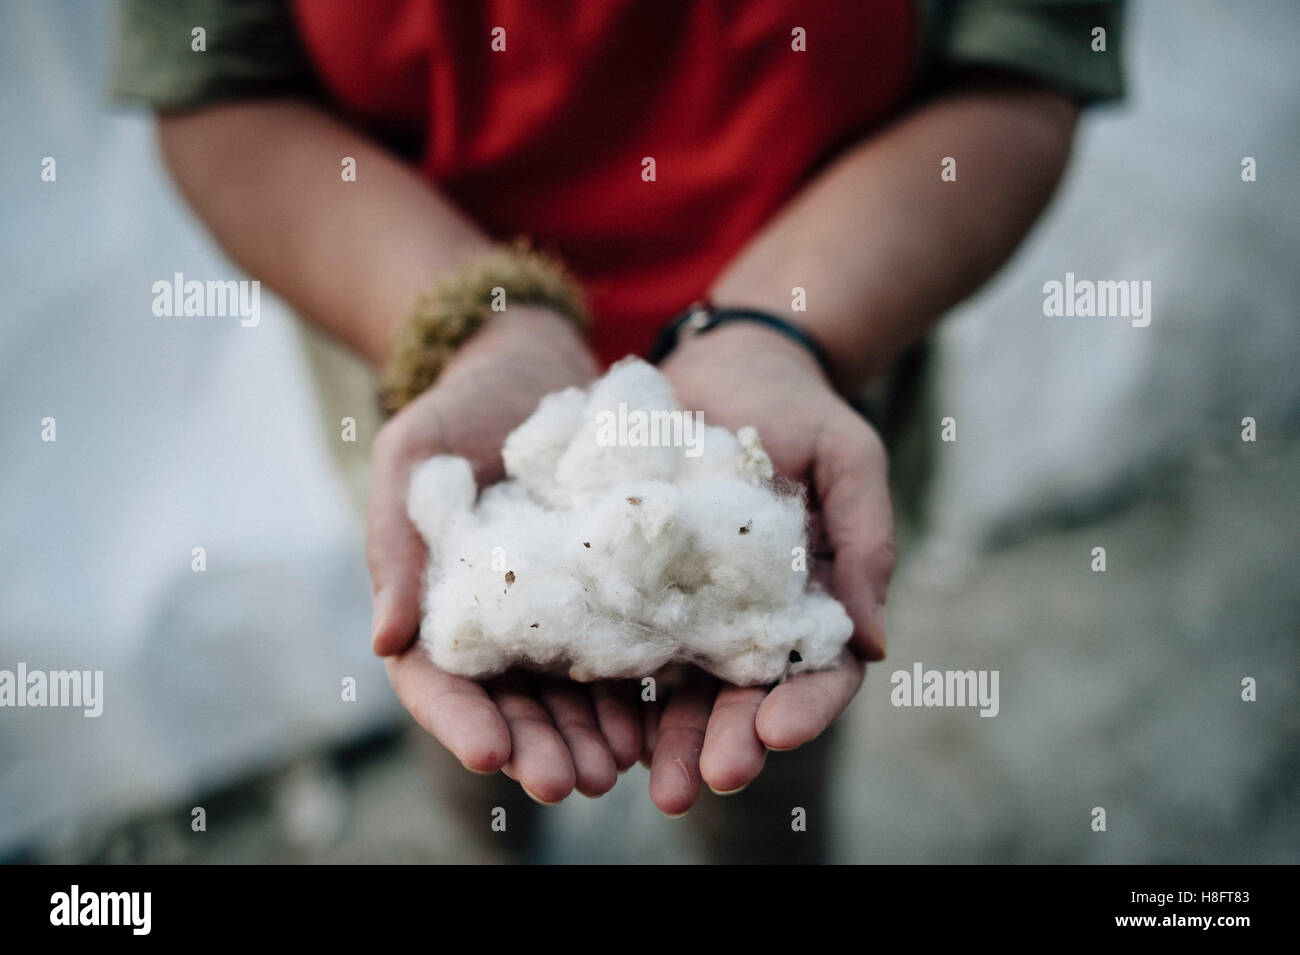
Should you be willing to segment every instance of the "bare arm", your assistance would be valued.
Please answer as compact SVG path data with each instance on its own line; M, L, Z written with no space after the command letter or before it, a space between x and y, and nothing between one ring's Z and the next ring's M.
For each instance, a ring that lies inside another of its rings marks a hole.
M392 333L418 292L487 246L488 237L410 168L359 133L306 102L275 100L226 104L159 119L160 138L165 161L182 193L235 261L277 291L302 314L376 364L386 356ZM342 158L356 159L357 181L342 181Z
M973 291L1004 263L1051 196L1067 161L1078 109L1059 94L1010 81L986 80L942 96L844 154L814 181L746 247L710 290L715 301L731 305L748 305L788 315L811 330L832 356L839 386L851 390L886 367L946 310ZM807 290L807 313L791 314L792 287ZM940 163L945 156L956 159L956 182L940 181Z
M1067 157L1076 111L1065 99L1012 84L985 84L932 102L839 158L749 244L711 290L716 301L789 312L792 286L808 289L809 312L797 315L834 355L838 385L849 389L884 367L941 313L999 268L1049 198ZM163 150L180 187L232 256L306 314L377 363L415 292L483 247L487 239L416 175L360 136L303 103L222 106L163 122ZM855 650L834 670L802 675L773 690L726 688L717 708L684 695L664 716L665 731L643 741L653 759L651 792L666 813L688 809L704 780L721 792L740 788L759 771L767 750L792 748L818 735L847 704L862 680L862 657L884 654L883 601L893 562L892 523L880 440L826 385L806 353L766 330L735 324L691 339L664 366L687 407L702 408L716 423L758 425L781 472L814 484L833 553L832 588L855 620ZM536 797L551 802L576 787L590 794L603 791L643 747L635 701L611 716L609 699L592 701L608 747L571 746L544 722L564 700L528 699L509 688L484 688L439 672L408 646L418 623L418 579L424 551L404 517L404 490L411 463L436 452L487 458L471 441L493 448L547 390L588 380L595 369L563 320L522 314L508 332L496 321L463 350L438 386L392 420L377 439L368 544L376 593L375 646L390 659L390 673L406 706L468 766L482 772L504 767ZM338 162L349 154L358 160L358 183L341 182ZM957 158L957 183L939 182L941 157ZM506 392L482 393L483 382L512 382Z
M588 383L596 366L573 323L545 307L511 307L485 324L448 365L436 384L386 423L375 437L366 542L374 595L373 646L384 657L399 697L416 718L470 768L484 773L504 769L538 800L557 801L574 788L596 796L612 787L617 771L637 760L642 746L636 697L601 696L605 689L557 684L535 694L528 686L482 685L438 670L413 643L419 624L419 583L426 548L407 519L405 504L409 473L414 464L436 453L467 457L484 483L500 477L503 438L551 391ZM271 285L301 313L378 365L387 357L393 335L417 293L488 246L487 236L409 168L355 131L306 103L283 101L225 105L160 121L165 160L184 195L230 255L252 274ZM340 161L347 155L357 159L357 182L343 182Z
M846 153L817 178L743 250L710 291L714 301L788 314L815 334L832 358L837 386L848 392L884 368L946 309L969 293L1001 266L1048 200L1065 165L1077 111L1062 97L1010 83L983 83L934 100ZM736 323L689 338L663 365L685 407L701 409L714 424L756 425L779 473L811 484L824 533L831 591L844 604L855 626L852 648L833 669L801 673L775 688L723 687L713 699L669 698L653 753L650 794L661 810L674 815L691 807L705 782L717 792L738 791L759 773L770 750L792 749L818 736L847 706L862 682L864 659L881 659L886 648L884 603L895 556L885 448L871 427L834 392L808 354L785 338L755 325ZM940 162L945 155L957 159L957 182L940 181ZM791 313L791 288L807 290L807 312Z

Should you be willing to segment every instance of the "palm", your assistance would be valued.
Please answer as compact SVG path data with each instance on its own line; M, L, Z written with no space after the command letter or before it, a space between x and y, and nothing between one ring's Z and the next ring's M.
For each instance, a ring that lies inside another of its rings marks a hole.
M856 624L853 645L832 669L799 675L774 688L727 686L700 673L658 702L641 702L637 683L618 681L586 685L514 672L480 683L439 670L412 641L418 626L418 586L425 548L404 514L405 490L411 467L431 454L450 453L470 459L481 484L501 478L500 448L506 435L532 411L541 395L593 377L590 361L537 364L537 347L473 342L433 389L392 420L377 443L367 545L376 591L375 643L399 697L412 715L467 767L478 772L504 771L540 802L556 802L573 790L597 796L613 786L618 773L640 758L651 764L651 797L666 814L684 813L695 802L705 781L718 793L741 789L760 771L768 751L794 748L818 736L842 711L862 683L863 659L883 654L883 634L876 611L892 568L891 520L883 451L873 431L832 392L803 354L768 346L755 350L744 336L713 333L700 344L678 352L663 367L685 409L701 410L712 425L756 426L780 476L809 485L816 550L830 551L830 586Z
M883 630L878 609L892 566L892 523L886 486L884 451L871 428L828 388L806 356L774 345L768 333L723 335L720 329L712 347L706 337L671 357L663 368L685 410L703 410L706 422L732 427L755 426L779 476L809 485L814 551L830 551L829 584L856 624L853 642L832 669L802 673L775 687L736 687L703 680L675 693L666 704L655 736L651 774L651 796L660 808L669 815L686 811L698 797L704 782L721 794L740 790L761 771L768 751L793 749L815 738L840 714L861 685L865 659L883 656Z
M580 346L566 353L557 349L571 329L521 314L508 330L485 328L462 350L437 383L387 424L374 445L371 508L367 522L367 549L375 591L374 646L387 660L388 674L403 705L468 768L481 772L504 771L540 802L557 802L575 788L587 795L601 795L614 785L616 774L642 756L642 727L633 686L622 683L580 685L563 679L542 680L511 672L482 684L441 671L413 641L419 625L419 584L426 546L406 517L405 500L410 471L418 462L438 453L468 458L481 485L502 477L501 448L507 434L532 413L542 395L573 385L585 385L595 374L595 364Z

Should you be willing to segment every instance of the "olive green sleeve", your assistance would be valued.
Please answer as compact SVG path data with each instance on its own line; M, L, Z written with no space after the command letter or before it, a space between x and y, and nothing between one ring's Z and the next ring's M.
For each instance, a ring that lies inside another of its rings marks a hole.
M1124 91L1122 56L1123 10L1122 0L954 0L933 5L926 18L932 36L934 67L943 71L973 67L1003 70L1035 80L1084 104L1120 98Z
M299 40L288 0L119 0L118 51L110 92L116 101L144 104L160 112L184 111L225 99L303 94L315 90L314 73Z

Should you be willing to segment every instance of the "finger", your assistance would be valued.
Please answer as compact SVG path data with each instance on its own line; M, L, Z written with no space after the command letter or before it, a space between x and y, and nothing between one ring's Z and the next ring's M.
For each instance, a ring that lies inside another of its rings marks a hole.
M895 558L892 508L889 495L887 454L878 436L865 422L855 417L826 428L819 437L814 479L821 504L821 515L828 541L835 554L831 570L831 591L844 605L854 625L853 646L869 660L883 659L886 647L884 604Z
M443 671L417 646L386 660L388 676L400 701L422 727L440 741L468 770L492 774L503 767L511 755L511 738L505 719L482 686L472 681Z
M519 674L512 673L496 679L488 687L488 693L499 709L509 729L511 747L510 757L502 770L511 778L517 781L528 795L538 802L549 805L560 802L574 789L576 773L569 749L544 708Z
M637 761L642 751L642 723L637 685L629 681L602 681L590 685L590 693L598 724L613 756L617 771L622 773Z
M388 656L400 652L410 645L418 632L420 611L420 577L426 554L426 546L407 517L406 500L412 462L389 432L381 432L373 448L371 486L366 525L366 553L372 581L373 614L372 627L372 648L377 655Z
M702 782L699 767L699 760L715 690L713 680L700 680L675 691L665 706L659 725L651 765L649 789L651 799L660 810L670 817L682 815L694 805L700 794Z
M659 724L662 716L663 708L662 704L656 700L641 703L642 747L640 761L647 769L651 768L654 753L658 738Z
M614 757L597 723L596 714L586 688L572 682L555 680L544 683L539 692L539 698L568 749L574 766L576 789L588 797L600 796L612 789L617 780L617 771Z
M716 794L726 795L738 792L749 784L762 770L767 751L756 731L756 716L760 706L768 694L768 688L724 686L717 695L707 726L699 764L702 778Z
M766 748L773 750L791 750L817 737L842 713L861 685L866 664L845 647L833 668L819 671L806 671L773 688L758 708L755 718L756 733Z

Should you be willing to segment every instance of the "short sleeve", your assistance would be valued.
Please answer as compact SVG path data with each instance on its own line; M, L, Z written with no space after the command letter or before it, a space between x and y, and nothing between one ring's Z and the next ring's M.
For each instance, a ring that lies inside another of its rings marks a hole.
M118 51L110 92L116 101L143 104L161 112L185 111L225 99L304 94L315 89L315 75L299 40L288 0L119 0ZM196 30L201 28L204 49L197 50Z
M1061 92L1082 104L1118 99L1124 92L1122 57L1123 3L1119 0L959 0L941 5L934 18L936 66L943 70L971 67L993 68L1019 74Z

